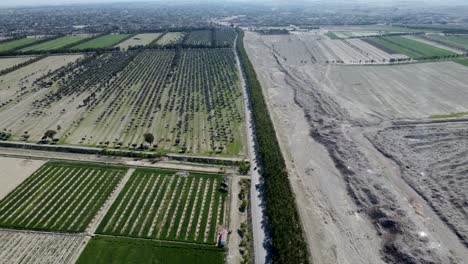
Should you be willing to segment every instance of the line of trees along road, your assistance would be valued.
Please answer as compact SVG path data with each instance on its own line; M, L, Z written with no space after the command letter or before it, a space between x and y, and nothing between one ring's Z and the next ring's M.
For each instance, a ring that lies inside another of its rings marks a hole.
M271 258L274 263L292 263L296 264L305 263L309 263L309 254L303 234L303 230L298 213L293 192L289 181L285 162L278 142L272 121L269 114L266 102L263 96L262 89L252 65L244 48L243 41L244 33L241 29L237 29L238 34L237 45L237 49L246 78L251 101L257 139L259 156L262 167L262 173L266 202L266 214L271 242Z

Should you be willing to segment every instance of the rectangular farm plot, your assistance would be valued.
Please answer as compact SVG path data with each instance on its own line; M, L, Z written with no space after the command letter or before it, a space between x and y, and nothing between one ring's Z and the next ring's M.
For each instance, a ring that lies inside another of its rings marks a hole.
M117 46L121 48L122 49L128 49L129 47L140 46L145 46L149 44L160 37L162 33L145 33L143 34L138 34L125 41L124 41Z
M444 49L439 48L420 42L406 38L397 36L390 37L384 37L370 38L366 39L367 42L391 54L403 54L415 59L431 58L438 57L443 57L455 55L456 54L452 52Z
M71 48L74 50L82 50L91 49L108 48L113 46L123 41L131 35L127 34L108 34L110 35L105 35L91 40L74 47Z
M35 51L47 51L56 50L66 46L70 45L86 38L87 37L81 36L66 36L55 39L42 43L25 48L21 49L22 52Z
M166 46L164 45L169 45L178 44L182 42L186 33L180 32L169 32L165 34L156 42L157 45Z
M0 52L4 52L18 49L32 44L40 40L39 38L21 38L23 39L19 39L6 42L2 43L0 43Z
M210 30L202 30L200 31L193 31L189 33L185 40L184 44L192 45L207 46L211 46L212 42L212 31Z
M21 228L39 230L65 231L72 232L83 232L119 182L123 177L126 171L125 169L110 167L65 163L49 163L43 166L0 202L0 227Z
M438 42L454 47L468 50L468 35L443 35L445 36L433 34L428 34L430 35L425 35L424 38Z
M212 246L170 242L164 241L165 242L143 239L117 237L96 236L88 244L76 263L81 264L106 264L110 263L117 264L153 264L157 263L184 264L190 263L197 264L220 264L224 263L224 257L225 253L223 249Z
M222 175L205 175L193 173L188 176L184 175L179 175L174 172L151 170L137 170L131 177L104 219L98 229L98 233L121 236L190 242L208 244L215 244L218 225L224 224L224 209L226 194L220 191L222 180Z
M25 231L9 230L0 230L0 263L6 263L10 264L23 263L50 264L55 264L72 263L74 258L79 251L83 243L85 243L86 239L84 235L56 234Z
M35 57L20 57L16 58L4 58L0 59L0 72L4 70L8 69L15 66L28 61L34 58Z

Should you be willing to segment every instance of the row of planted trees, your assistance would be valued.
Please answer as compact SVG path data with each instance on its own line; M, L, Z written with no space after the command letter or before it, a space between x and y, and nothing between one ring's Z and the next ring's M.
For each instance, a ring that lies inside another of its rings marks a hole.
M263 96L262 89L252 65L244 48L243 41L243 31L239 29L237 31L239 35L237 43L237 49L246 78L251 100L253 117L255 125L259 157L262 167L262 174L264 190L266 202L266 214L269 233L271 240L271 257L273 263L292 264L309 263L309 255L295 201L295 198L288 177L287 169L285 163L276 135L272 121L270 117L267 105Z

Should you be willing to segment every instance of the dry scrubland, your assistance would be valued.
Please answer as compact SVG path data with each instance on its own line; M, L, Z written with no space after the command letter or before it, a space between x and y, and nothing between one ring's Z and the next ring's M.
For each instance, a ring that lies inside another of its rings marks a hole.
M195 50L160 50L124 53L110 53L93 58L86 59L58 70L62 66L79 58L81 56L58 56L50 57L1 77L2 87L0 91L0 117L2 121L0 127L4 132L12 135L10 139L38 142L49 129L56 130L58 143L119 148L134 148L144 143L143 135L147 132L153 132L155 139L151 148L161 149L176 152L185 152L202 154L215 153L229 155L243 155L242 100L234 54L231 49Z
M159 37L163 33L145 33L143 34L138 34L123 42L118 45L118 47L125 50L129 48L129 47L138 46L145 46L149 44Z
M384 66L342 66L325 64L322 59L314 63L304 63L299 54L313 54L315 58L320 58L314 51L307 53L315 45L304 45L304 39L310 39L309 35L287 36L263 36L253 33L246 33L246 47L262 82L285 155L288 159L288 169L314 263L461 263L468 258L466 231L466 186L464 150L466 132L462 124L442 123L438 125L395 127L392 122L402 118L411 119L427 118L431 115L467 111L467 67L450 62ZM326 58L327 51L319 48L316 53Z
M4 58L0 59L0 72L3 70L7 69L25 62L30 60L34 58L35 57L19 57L15 58Z
M22 159L4 157L0 157L0 200L4 198L8 193L12 191L35 171L45 163L45 161Z
M17 264L21 263L36 264L58 264L73 263L74 256L77 254L80 248L85 241L85 237L83 236L63 234L48 234L28 232L26 231L0 230L0 263Z

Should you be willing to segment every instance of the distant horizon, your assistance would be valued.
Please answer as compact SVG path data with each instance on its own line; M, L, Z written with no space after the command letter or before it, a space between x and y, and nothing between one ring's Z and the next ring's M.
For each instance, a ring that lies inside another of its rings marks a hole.
M298 0L288 1L288 3L284 3L284 1L274 0L220 0L222 1L206 0L199 1L191 0L175 0L171 1L159 0L143 0L139 1L123 0L21 0L19 1L11 0L0 1L0 8L28 7L43 6L60 6L73 5L96 4L130 3L138 2L139 3L159 2L163 4L184 3L227 3L246 3L244 2L253 3L276 4L307 4L323 2L324 3L336 2L340 3L371 4L389 4L416 3L435 4L440 6L449 5L468 5L468 3L464 0L446 0L442 3L437 0L410 0L406 1L392 0L331 0L327 1L321 0Z

